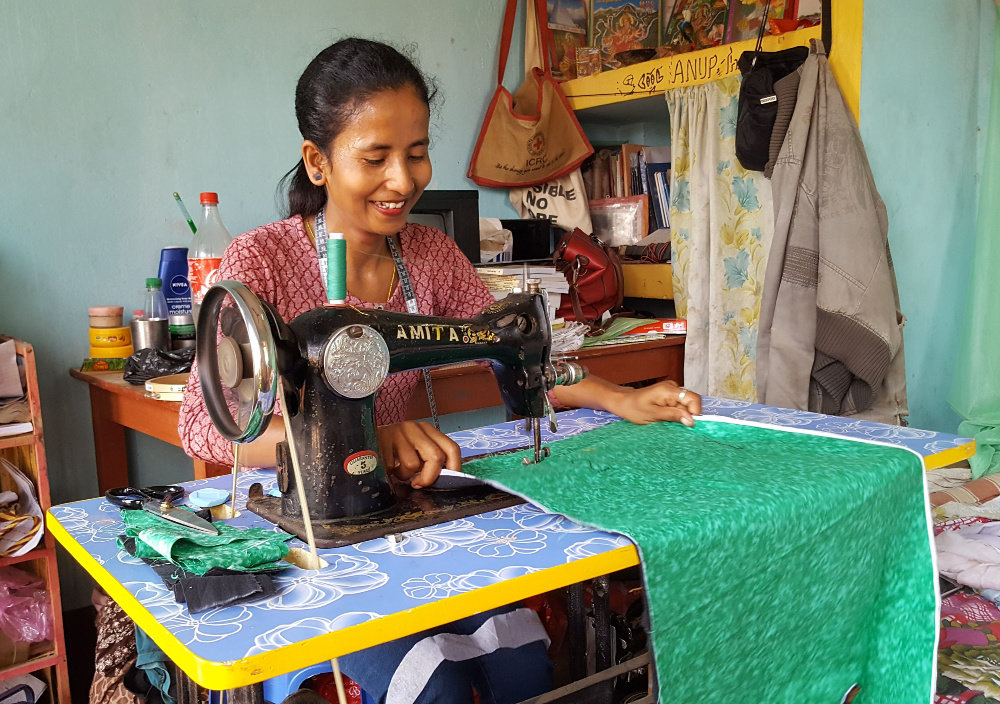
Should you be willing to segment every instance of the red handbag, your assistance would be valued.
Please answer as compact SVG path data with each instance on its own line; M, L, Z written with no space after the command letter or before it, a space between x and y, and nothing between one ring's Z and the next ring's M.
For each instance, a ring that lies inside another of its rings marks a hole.
M553 253L553 261L557 269L565 275L569 284L569 294L561 301L557 315L566 319L593 324L606 312L621 305L624 293L624 284L621 264L617 251L605 245L600 239L577 228L565 234L560 240Z

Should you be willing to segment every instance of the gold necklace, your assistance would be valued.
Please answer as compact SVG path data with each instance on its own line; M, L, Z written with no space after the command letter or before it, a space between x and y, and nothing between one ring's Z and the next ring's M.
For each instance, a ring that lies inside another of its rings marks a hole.
M391 298L393 290L393 286L395 282L396 274L396 270L395 263L393 263L393 266L390 281L386 302L388 302Z
M386 298L387 303L391 298L397 273L395 263L394 261L388 291ZM315 237L312 226L308 219L304 219L304 223L308 234L311 240L315 243Z

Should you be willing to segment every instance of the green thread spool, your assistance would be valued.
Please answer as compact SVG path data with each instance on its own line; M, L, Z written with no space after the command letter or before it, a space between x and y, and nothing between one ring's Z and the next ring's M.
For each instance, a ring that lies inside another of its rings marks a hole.
M328 300L332 303L346 303L346 242L342 233L330 233L327 245L327 288Z

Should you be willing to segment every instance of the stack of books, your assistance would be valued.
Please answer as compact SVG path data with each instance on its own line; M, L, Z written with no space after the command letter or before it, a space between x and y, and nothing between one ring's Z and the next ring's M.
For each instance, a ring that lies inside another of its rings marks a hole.
M628 198L645 196L648 213L648 232L670 228L669 215L669 187L671 163L670 146L647 146L629 143L599 147L580 167L589 201L613 198Z
M562 296L569 293L568 279L551 264L537 263L517 263L519 264L480 266L476 267L477 274L496 299L500 300L516 289L526 290L526 279L537 279L541 289L547 294L550 323L555 327L563 323L563 319L556 316L556 312L561 304Z

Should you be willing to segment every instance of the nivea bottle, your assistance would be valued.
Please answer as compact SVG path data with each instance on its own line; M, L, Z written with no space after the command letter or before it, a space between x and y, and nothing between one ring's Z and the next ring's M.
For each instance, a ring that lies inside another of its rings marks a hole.
M162 281L163 292L166 299L169 315L183 315L191 313L191 294L188 276L187 246L169 246L162 249L159 267L159 277Z

